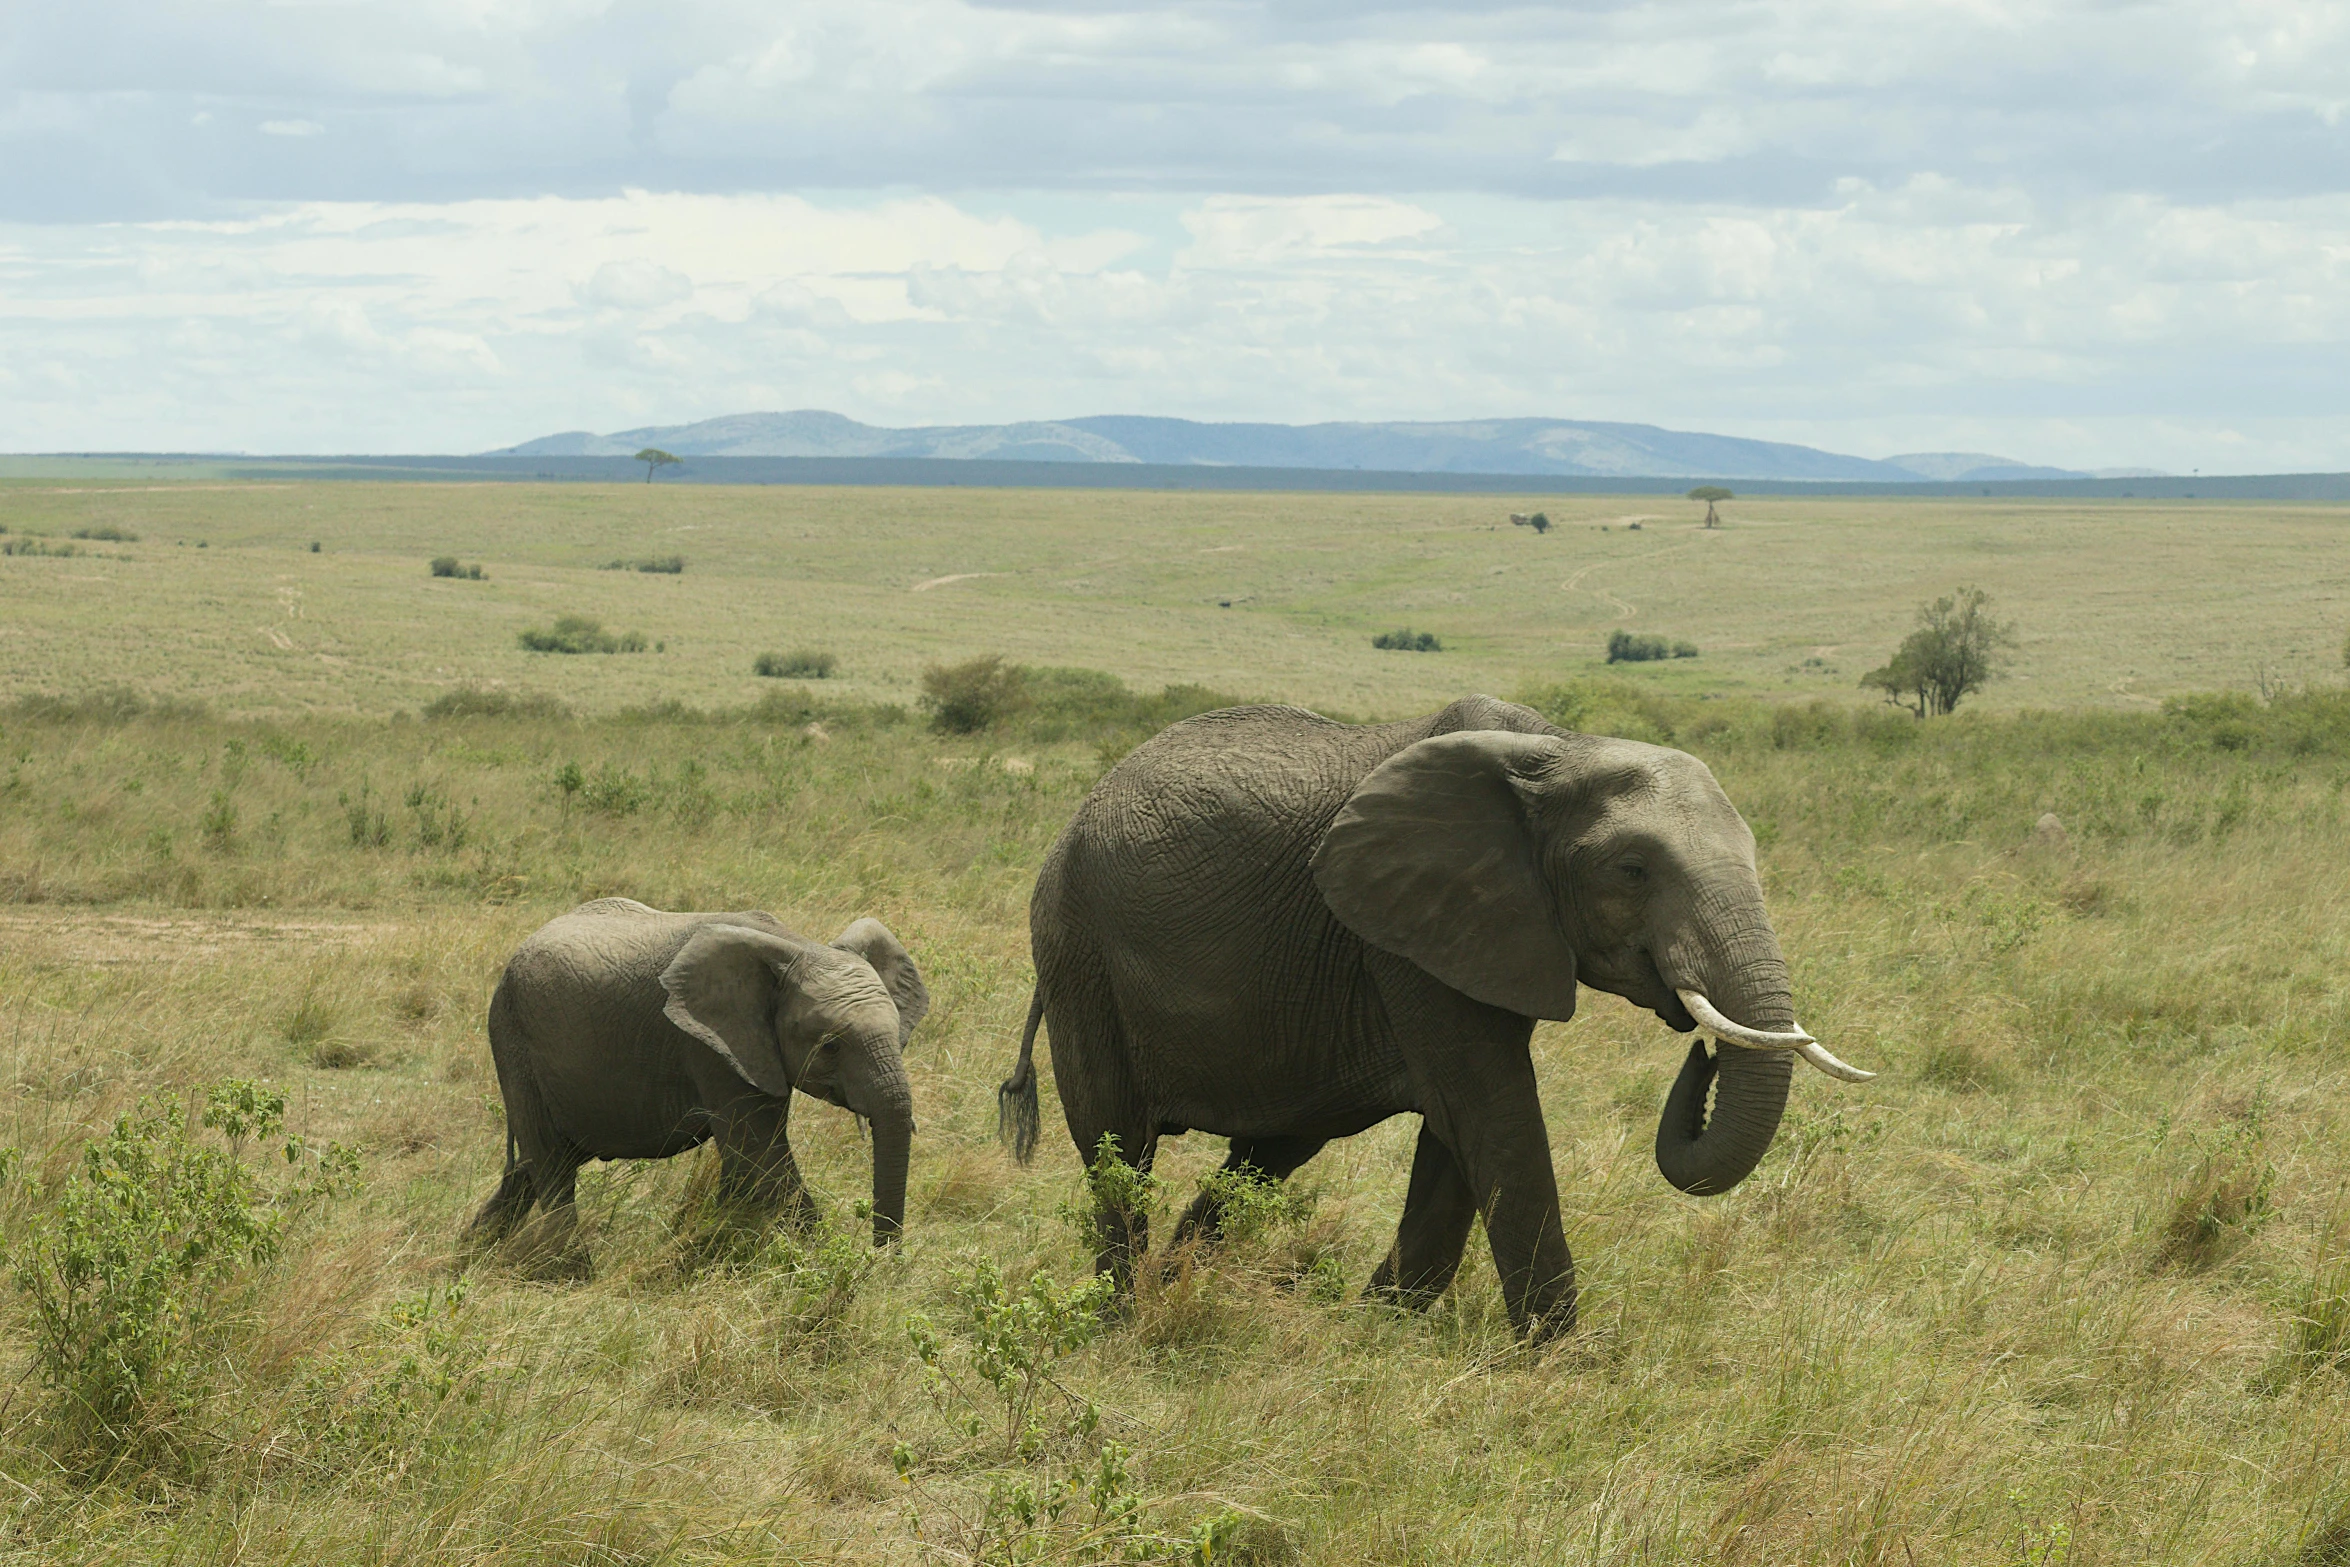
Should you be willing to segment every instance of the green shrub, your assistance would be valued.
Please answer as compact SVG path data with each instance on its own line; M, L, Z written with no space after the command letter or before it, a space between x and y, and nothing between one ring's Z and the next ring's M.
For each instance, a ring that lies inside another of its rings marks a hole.
M618 571L633 570L640 573L679 575L686 568L682 555L673 555L632 560L618 559L607 562L598 569Z
M967 734L989 729L1029 705L1028 672L1023 666L1006 663L1000 655L987 655L949 666L930 665L921 674L923 694L919 701L936 729L944 733Z
M558 616L552 629L529 628L519 634L519 645L527 651L569 654L606 654L643 652L649 645L641 634L633 631L617 635L604 631L599 620L577 615Z
M72 535L75 539L110 542L137 542L140 538L139 533L111 524L76 529Z
M55 1398L61 1450L70 1461L103 1466L122 1459L165 1464L186 1457L189 1417L219 1372L214 1348L226 1307L253 1271L276 1255L289 1214L354 1173L357 1161L337 1144L315 1156L295 1137L279 1150L293 1178L273 1189L242 1158L245 1143L281 1135L286 1097L272 1088L230 1079L207 1091L201 1126L220 1135L224 1148L191 1130L185 1105L151 1097L117 1119L109 1133L89 1144L48 1210L36 1216L12 1258L17 1286L28 1300L35 1367Z
M1377 649L1422 652L1440 652L1443 645L1434 634L1403 629L1375 634L1371 644Z
M54 543L37 536L18 536L0 540L0 556L47 557L74 557L83 553L77 544L66 543Z
M485 717L532 719L558 719L568 717L571 709L559 699L546 693L512 691L467 683L456 687L436 698L422 709L422 716L430 720Z
M469 580L486 580L484 569L478 563L462 564L457 557L444 555L432 559L429 563L430 574L436 578L449 578Z
M1606 659L1607 663L1659 661L1675 657L1673 644L1662 637L1636 634L1621 629L1611 632L1606 645ZM1690 656L1695 656L1693 646Z
M786 653L763 653L754 660L753 673L759 677L776 678L823 679L831 677L838 663L832 653L802 648Z

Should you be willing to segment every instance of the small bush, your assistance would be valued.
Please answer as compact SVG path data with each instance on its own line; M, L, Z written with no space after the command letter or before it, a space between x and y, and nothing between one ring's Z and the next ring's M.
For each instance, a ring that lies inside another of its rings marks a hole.
M1699 649L1694 643L1683 640L1677 640L1672 645L1671 653L1674 659L1685 659L1699 657Z
M486 574L479 563L464 564L456 556L440 556L432 559L428 565L432 577L471 580L486 580Z
M838 663L832 653L802 648L786 653L763 653L754 660L753 672L756 676L770 678L825 679L831 677Z
M1371 639L1375 649L1421 652L1441 652L1442 645L1438 637L1431 633L1401 629L1377 634Z
M629 560L621 559L607 562L599 569L618 571L632 570L640 573L678 575L686 568L682 555L673 555Z
M221 1134L225 1148L198 1136L183 1105L152 1097L118 1118L110 1132L85 1147L78 1167L14 1253L16 1283L30 1305L34 1361L43 1382L56 1394L61 1446L72 1458L99 1466L126 1459L162 1464L185 1457L188 1419L216 1374L217 1355L206 1352L240 1280L277 1254L287 1216L306 1201L331 1191L357 1167L339 1144L314 1157L298 1138L285 1140L282 1163L298 1170L292 1182L272 1190L241 1157L248 1140L274 1139L283 1131L284 1094L249 1082L230 1079L207 1092L201 1127Z
M76 529L72 535L75 539L110 542L137 542L140 538L139 533L111 524Z
M77 544L66 543L54 543L37 536L18 536L0 540L0 556L19 557L74 557L83 553Z
M944 733L967 734L989 729L1029 705L1027 670L1022 666L1007 663L998 655L987 655L950 666L932 665L923 670L921 706L930 716L933 727Z
M430 720L489 717L500 718L557 719L569 716L569 707L548 693L518 692L463 683L438 697L422 708L422 716Z
M566 615L558 617L551 629L528 628L519 634L519 645L527 651L569 654L607 654L643 652L649 644L641 634L633 631L617 635L604 631L599 621L590 617Z
M1606 659L1607 663L1661 661L1674 657L1673 645L1662 637L1637 634L1622 630L1611 632L1606 645Z

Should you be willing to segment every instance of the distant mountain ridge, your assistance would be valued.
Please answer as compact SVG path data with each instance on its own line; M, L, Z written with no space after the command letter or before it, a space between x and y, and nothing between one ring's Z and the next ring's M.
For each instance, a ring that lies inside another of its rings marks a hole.
M642 427L605 434L577 431L546 436L483 455L523 457L629 456L649 445L682 457L875 457L1377 470L1393 472L1905 482L2092 477L2085 471L2031 465L1986 453L1920 453L1876 461L1797 445L1623 423L1533 418L1432 422L1337 422L1301 426L1263 423L1204 423L1181 419L1115 415L997 425L877 428L822 409L723 416L684 425Z

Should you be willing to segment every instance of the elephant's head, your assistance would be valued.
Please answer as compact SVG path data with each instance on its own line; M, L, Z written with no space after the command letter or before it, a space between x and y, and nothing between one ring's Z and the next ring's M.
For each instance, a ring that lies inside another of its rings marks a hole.
M1717 1037L1719 1055L1694 1042L1663 1110L1655 1150L1660 1170L1676 1188L1699 1195L1725 1192L1746 1177L1767 1150L1784 1109L1794 1052L1838 1075L1862 1080L1795 1027L1787 967L1764 907L1751 832L1700 760L1669 748L1592 736L1474 730L1431 737L1395 754L1361 783L1327 830L1314 858L1315 877L1333 913L1355 933L1480 1001L1534 1018L1571 1018L1578 980L1652 1010L1678 1032L1704 1026ZM1719 1073L1710 1120L1705 1100Z
M873 1220L876 1243L894 1239L902 1229L913 1122L910 1085L902 1061L903 1044L930 1005L927 989L905 950L878 920L860 919L831 946L741 925L711 924L698 928L661 975L669 1019L719 1054L746 1082L769 1094L787 1098L794 1088L864 1116L873 1127Z

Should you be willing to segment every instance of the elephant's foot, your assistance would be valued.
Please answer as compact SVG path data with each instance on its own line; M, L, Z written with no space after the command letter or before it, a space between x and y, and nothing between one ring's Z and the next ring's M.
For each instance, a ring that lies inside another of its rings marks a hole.
M1416 1281L1409 1285L1399 1284L1397 1260L1392 1252L1381 1263L1364 1289L1363 1299L1416 1312L1424 1312L1432 1308L1441 1297L1450 1280L1449 1274L1438 1282Z
M552 1213L541 1212L500 1245L497 1251L525 1277L542 1282L585 1282L594 1276L593 1259L580 1235L575 1211L567 1206Z

